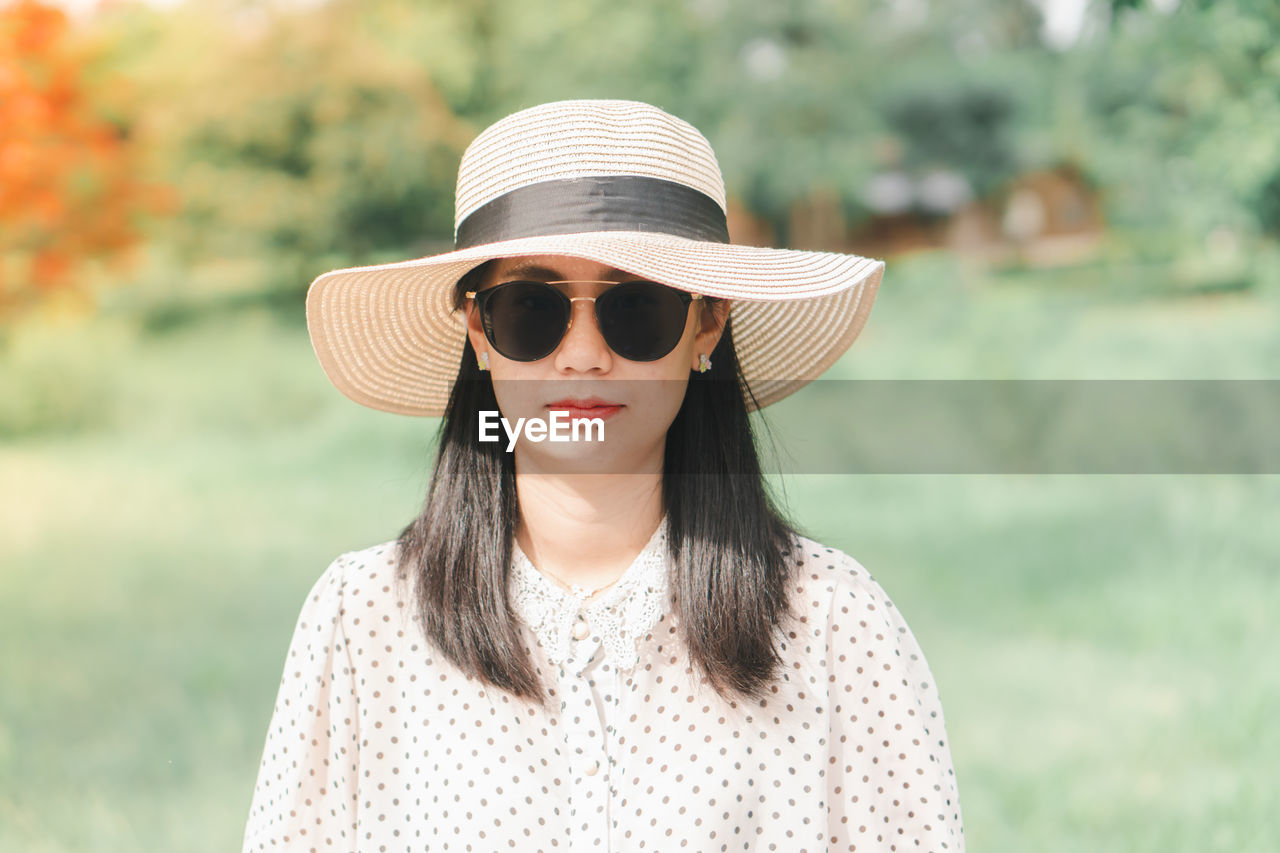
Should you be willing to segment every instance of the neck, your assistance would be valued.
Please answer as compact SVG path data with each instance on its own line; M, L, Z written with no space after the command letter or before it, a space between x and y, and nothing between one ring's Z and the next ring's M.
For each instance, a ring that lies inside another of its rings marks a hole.
M610 475L596 474L517 474L516 485L521 514L516 538L533 565L564 585L575 585L594 590L611 584L623 574L650 539L663 517L660 472L640 474Z

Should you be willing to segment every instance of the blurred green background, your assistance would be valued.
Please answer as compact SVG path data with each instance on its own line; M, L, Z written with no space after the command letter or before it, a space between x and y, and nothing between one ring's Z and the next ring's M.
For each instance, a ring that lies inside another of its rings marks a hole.
M0 851L236 850L288 639L305 591L337 553L393 538L423 498L435 424L365 411L331 389L314 360L301 317L305 285L327 268L425 255L449 245L457 158L475 132L514 109L568 96L647 99L695 123L717 148L732 198L731 227L738 241L862 252L891 262L868 329L831 375L851 378L1278 379L1280 370L1280 9L1272 2L1028 0L655 0L641 5L589 0L388 0L63 4L70 15L28 2L0 2ZM1280 478L1273 476L829 476L793 476L778 484L798 522L815 537L854 554L885 586L920 638L942 692L971 850L1268 851L1280 836L1280 628ZM893 429L872 419L829 425L831 443L850 429Z

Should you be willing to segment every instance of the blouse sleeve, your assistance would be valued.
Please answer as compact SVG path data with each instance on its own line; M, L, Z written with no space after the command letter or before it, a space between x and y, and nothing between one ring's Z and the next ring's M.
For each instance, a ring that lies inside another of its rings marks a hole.
M269 849L355 851L358 712L352 665L342 623L344 563L339 557L318 580L303 605L290 646L262 758L243 843L244 853Z
M963 851L964 843L957 787L938 692L921 649L896 608L866 571L857 565L850 583L837 584L825 643L830 695L831 754L828 766L829 837L831 850L906 849L925 851Z

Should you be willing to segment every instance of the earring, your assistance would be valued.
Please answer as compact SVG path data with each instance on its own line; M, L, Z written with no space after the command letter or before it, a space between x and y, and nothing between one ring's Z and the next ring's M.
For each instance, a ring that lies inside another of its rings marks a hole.
M708 356L704 353L699 354L699 365L698 369L699 373L706 373L712 366Z
M483 372L489 370L489 358L487 352L481 352L478 357L478 364L479 370Z

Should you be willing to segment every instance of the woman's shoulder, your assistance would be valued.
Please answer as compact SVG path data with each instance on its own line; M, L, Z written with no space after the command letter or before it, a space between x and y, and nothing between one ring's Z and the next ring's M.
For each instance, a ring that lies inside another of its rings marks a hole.
M847 553L800 536L797 540L792 612L799 624L789 633L792 638L823 636L824 641L821 645L803 644L813 651L857 644L860 659L877 658L885 667L900 666L911 670L911 682L922 686L933 683L922 650L903 616L885 590L862 564ZM856 672L863 672L859 663Z
M398 560L398 542L392 541L346 552L334 558L314 584L305 604L309 609L343 610L347 602L356 598L366 599L368 607L378 606L380 599L392 604L398 596L397 581L399 575Z
M797 535L793 579L793 610L805 623L824 618L829 624L852 623L864 630L889 628L895 635L906 631L905 621L886 591L867 568L849 553Z
M812 594L824 593L830 596L859 592L881 596L886 594L866 567L851 555L839 549L827 546L804 536L796 535L793 555L796 587Z
M378 577L382 575L395 575L398 567L399 549L397 540L390 541L343 553L336 557L330 565L329 571L339 574L347 581Z

